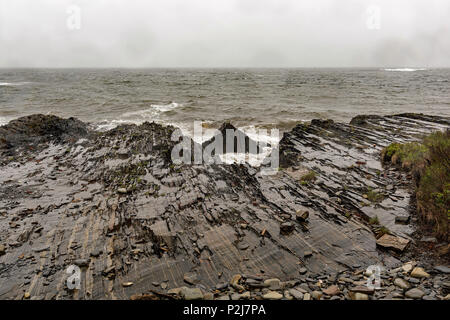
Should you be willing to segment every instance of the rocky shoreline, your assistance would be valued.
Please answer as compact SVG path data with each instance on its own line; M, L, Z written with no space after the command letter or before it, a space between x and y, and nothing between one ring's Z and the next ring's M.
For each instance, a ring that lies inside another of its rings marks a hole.
M280 169L275 176L259 175L259 169L245 164L221 165L173 165L169 154L175 143L170 138L175 128L151 123L123 125L104 133L94 131L89 125L75 119L62 119L54 116L34 115L14 120L0 129L0 299L302 299L429 299L434 300L449 299L449 246L421 233L411 200L411 176L395 167L382 167L380 160L381 149L393 142L413 141L435 130L450 128L450 119L416 114L404 114L393 116L358 116L348 124L324 120L314 120L307 124L299 124L284 135L279 145ZM74 264L81 269L80 289L71 290L67 286L67 267ZM367 266L381 266L381 289L369 288L366 284L371 275Z

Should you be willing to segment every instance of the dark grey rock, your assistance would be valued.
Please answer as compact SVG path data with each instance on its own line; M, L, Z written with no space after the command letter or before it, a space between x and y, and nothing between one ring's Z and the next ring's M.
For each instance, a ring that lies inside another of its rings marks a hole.
M450 272L450 268L446 266L440 265L439 266L435 266L434 269L439 272L442 273L449 274Z

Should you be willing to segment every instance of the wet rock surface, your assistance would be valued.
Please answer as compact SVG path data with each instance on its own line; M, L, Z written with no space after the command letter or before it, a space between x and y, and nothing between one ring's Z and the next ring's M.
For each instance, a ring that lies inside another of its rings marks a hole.
M429 260L407 263L409 247L415 246L414 225L398 217L412 217L410 180L406 173L381 166L379 155L382 148L392 142L415 140L432 131L449 127L450 119L420 115L376 116L358 116L349 125L321 119L298 125L284 136L279 145L281 167L276 175L266 176L247 164L219 165L173 165L170 156L175 142L170 139L175 128L151 123L123 125L104 133L94 132L85 124L75 119L62 119L52 116L34 115L16 120L0 128L0 299L289 299L443 299L449 291L448 260L431 265ZM369 290L366 284L371 275L365 272L369 265L382 265L381 289ZM67 268L73 264L81 269L80 288L72 290L67 287ZM379 239L384 235L382 226L387 228L395 243L408 243L402 249L379 246ZM376 216L380 224L367 223Z

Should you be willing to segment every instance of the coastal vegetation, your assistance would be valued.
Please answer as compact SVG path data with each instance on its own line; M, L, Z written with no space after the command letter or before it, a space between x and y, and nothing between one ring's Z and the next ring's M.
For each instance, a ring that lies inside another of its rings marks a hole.
M317 175L314 171L310 170L309 171L309 172L301 177L301 184L304 185L305 185L316 180L317 176Z
M434 132L419 142L403 143L405 144L393 143L382 150L382 160L397 165L410 172L415 182L416 192L417 210L422 221L432 226L436 237L442 240L448 240L449 236L450 206L450 130Z

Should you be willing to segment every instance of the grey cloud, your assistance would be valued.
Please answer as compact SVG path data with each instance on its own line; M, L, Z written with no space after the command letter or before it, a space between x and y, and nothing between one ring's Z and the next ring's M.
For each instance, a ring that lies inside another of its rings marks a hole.
M450 2L446 0L372 0L213 0L0 0L0 67L265 67L310 67L407 66L450 67ZM371 30L366 27L366 10L372 4L381 8L381 29ZM66 25L68 15L66 11L71 4L81 7L81 30L69 30Z

